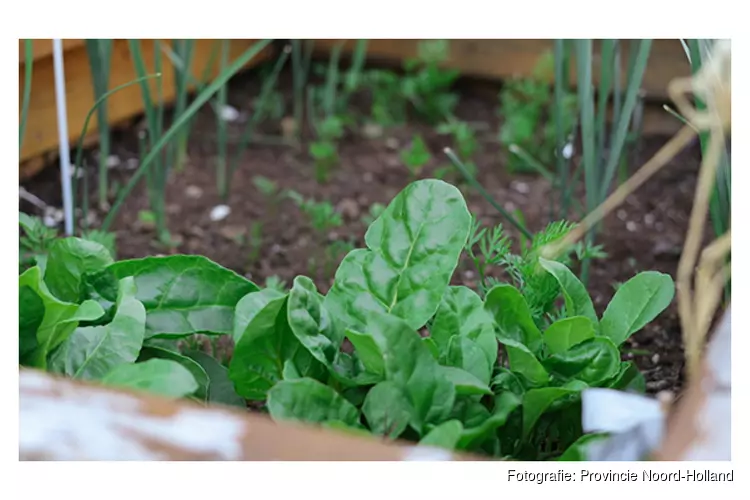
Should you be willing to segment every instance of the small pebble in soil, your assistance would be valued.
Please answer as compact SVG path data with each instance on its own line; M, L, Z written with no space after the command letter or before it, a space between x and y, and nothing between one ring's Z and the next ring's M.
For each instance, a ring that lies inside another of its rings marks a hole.
M382 137L384 131L382 126L374 123L366 123L362 128L362 134L365 138L370 139L377 139Z
M125 163L125 168L128 170L134 170L138 168L139 164L139 160L136 158L129 158Z
M360 215L360 207L358 203L353 199L349 198L345 198L341 200L337 206L337 210L341 215L350 220L356 220Z
M397 139L393 137L390 137L385 140L385 144L388 149L394 150L394 151L399 149L400 145L398 139Z
M402 166L402 162L400 158L396 156L390 156L386 157L386 164L388 167L395 168L401 168Z
M652 356L651 360L654 365L656 365L659 363L660 359L660 355L657 353L656 353Z
M374 174L371 172L365 172L362 177L363 181L363 182L368 183L368 184L373 182L374 180Z
M225 219L231 212L231 208L226 205L216 205L211 211L209 216L211 220L215 222Z
M562 154L565 159L569 159L573 157L574 151L574 147L572 143L567 143L564 147L562 151Z
M617 216L621 221L625 221L627 218L627 213L625 210L621 209L617 211Z
M178 204L168 204L166 208L167 213L171 215L177 215L181 213L182 209L180 205Z
M50 206L47 206L44 211L43 220L44 225L50 228L56 227L64 218L64 214L62 210L58 208Z
M293 137L296 135L297 127L296 120L292 117L288 116L283 118L280 122L281 132L282 130L282 136L288 139Z
M230 122L234 122L238 120L240 116L240 112L235 108L228 105L224 105L220 110L219 116L223 121Z
M513 181L511 184L512 189L513 189L519 193L523 194L527 194L530 192L530 188L528 184L524 182L518 181Z
M106 161L106 165L108 169L118 168L121 164L121 159L116 155L109 155Z
M678 256L681 254L681 250L679 246L675 245L669 241L659 241L653 246L652 251L653 255L657 257Z
M627 221L626 224L626 229L631 232L633 232L637 231L638 227L637 223L633 221Z
M643 221L646 226L650 227L654 224L655 220L655 216L651 213L648 213L644 215Z
M186 196L193 199L197 199L201 197L203 193L203 189L198 186L192 185L190 185L186 187L185 192Z
M88 226L94 226L98 225L98 218L97 213L93 210L89 210L85 218L85 221Z
M504 207L506 211L511 212L515 210L516 210L516 205L512 202L509 201L504 204Z

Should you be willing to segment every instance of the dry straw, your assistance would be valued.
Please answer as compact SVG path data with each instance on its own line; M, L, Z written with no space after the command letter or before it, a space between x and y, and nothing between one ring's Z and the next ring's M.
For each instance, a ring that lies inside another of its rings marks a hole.
M709 141L702 160L688 229L676 277L677 300L686 354L688 379L692 380L698 377L702 350L712 320L719 305L724 287L730 276L730 265L726 261L731 249L731 238L729 230L700 251L710 199L722 150L725 146L726 135L731 132L731 45L727 39L715 43L701 70L692 76L673 80L667 90L679 113L687 120L687 124L677 133L627 181L616 190L599 206L583 219L576 229L560 242L549 245L542 254L552 258L580 240L592 227L616 208L633 192L649 179L688 145L701 132L709 133ZM706 103L705 109L700 111L693 107L688 98L690 94Z

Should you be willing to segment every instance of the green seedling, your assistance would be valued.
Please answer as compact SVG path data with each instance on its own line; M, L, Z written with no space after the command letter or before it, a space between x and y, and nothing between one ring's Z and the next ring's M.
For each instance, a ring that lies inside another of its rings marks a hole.
M252 266L257 263L259 258L260 258L263 246L263 223L260 221L254 221L250 224L246 242L249 248L247 257L249 266Z
M297 275L289 290L260 288L245 278L199 255L179 255L115 261L103 246L74 237L56 240L50 248L45 271L34 265L19 276L19 364L78 379L214 403L244 405L245 400L263 402L271 418L392 439L510 459L541 460L572 456L581 439L581 390L592 387L643 391L643 378L633 363L620 361L626 339L657 317L672 301L675 286L668 274L642 272L621 285L600 318L595 312L586 288L563 263L539 258L523 262L558 285L548 293L563 304L541 325L534 320L535 284L496 283L483 296L466 287L449 285L475 225L460 190L442 181L430 179L413 182L397 195L366 231L364 247L351 250L339 264L331 290L323 296L310 278ZM212 355L197 355L172 347L174 342L198 335L232 340L233 350L227 371ZM532 239L548 240L567 228L561 224Z
M283 94L279 91L274 89L263 99L260 97L254 99L255 108L259 110L262 115L272 121L278 122L285 116L286 110L286 104Z
M418 57L405 61L403 75L383 69L370 70L363 75L364 85L370 89L372 97L371 112L372 120L384 127L403 124L412 110L420 118L434 125L452 116L454 108L458 102L458 96L450 91L459 75L458 71L442 69L440 65L448 56L449 44L447 40L420 41L418 49Z
M41 264L42 266L51 245L58 236L57 230L53 228L48 228L39 217L31 216L19 211L19 223L22 230L19 240L19 269L23 271L36 264Z
M309 152L314 161L315 175L316 180L320 183L325 183L329 181L332 170L339 164L338 141L344 136L344 122L338 116L330 116L321 122L317 129L318 135L318 139L310 143L309 148Z
M474 216L471 235L467 241L466 252L473 263L479 277L479 291L484 297L488 291L501 281L491 275L493 268L509 277L511 283L525 295L535 322L541 325L555 312L555 300L559 294L558 286L554 278L538 270L539 250L545 245L561 239L569 233L575 226L567 221L559 221L548 224L545 229L533 235L531 239L523 239L520 254L516 254L511 251L511 243L501 223L489 229L482 226ZM578 258L602 258L606 255L600 247L590 248L584 243L575 249ZM567 254L559 256L557 262L567 267L571 266L573 262L571 255Z
M499 134L500 143L507 149L514 145L525 151L534 153L534 160L543 165L550 165L555 157L556 136L558 129L566 137L571 133L576 121L576 102L575 94L568 92L555 102L549 79L554 61L551 53L547 53L538 62L530 77L511 80L505 84L500 94L500 106L498 111L503 121ZM507 158L510 171L537 172L533 165L529 165L528 159L511 153ZM553 112L559 113L560 122L551 119ZM562 109L552 109L556 103Z
M279 188L278 183L264 176L257 175L253 177L252 181L254 185L263 196L265 198L269 213L273 217L278 213L279 205L283 199L282 192Z
M286 292L289 288L287 282L276 275L273 275L266 278L265 283L265 288L275 290L282 293Z
M464 161L464 165L472 176L476 176L478 170L475 164L471 159L479 150L480 145L475 132L471 126L467 123L462 121L451 119L451 120L438 126L437 133L450 136L453 142L453 148ZM450 165L438 168L437 174L440 178L444 178L453 170Z
M328 232L343 225L343 219L340 213L336 211L333 205L327 200L319 202L313 199L306 199L300 194L294 191L288 191L287 196L293 201L306 217L313 231L315 242L315 249L308 261L308 270L310 274L317 274L316 270L321 269L325 272L328 265L330 254L327 249L329 245L327 244Z
M150 210L140 210L138 213L138 219L141 224L145 227L151 228L155 227L156 221L156 216L154 212Z
M458 102L458 96L451 92L451 88L459 76L459 71L442 69L440 65L449 57L449 40L427 40L420 42L418 49L418 58L411 60L407 60L404 67L406 74L402 83L402 91L412 105L417 116L432 124L438 123L453 115L453 111Z
M411 180L416 180L421 174L424 168L429 162L431 159L431 155L423 139L419 134L413 138L410 148L402 151L401 156L402 161L409 171Z
M19 268L22 272L32 266L37 265L44 271L46 264L47 256L51 247L59 237L58 231L54 228L50 228L45 225L41 218L19 212L19 223L22 230L19 240ZM104 246L113 258L116 254L116 243L115 234L97 230L92 230L83 232L82 239L86 241L90 241Z

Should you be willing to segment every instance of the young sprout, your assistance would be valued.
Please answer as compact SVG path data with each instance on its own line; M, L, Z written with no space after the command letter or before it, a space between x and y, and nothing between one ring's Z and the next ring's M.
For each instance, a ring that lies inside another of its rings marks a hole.
M412 141L411 147L401 152L401 160L408 169L412 180L416 180L420 175L423 169L431 159L431 155L423 139L420 135L416 135Z

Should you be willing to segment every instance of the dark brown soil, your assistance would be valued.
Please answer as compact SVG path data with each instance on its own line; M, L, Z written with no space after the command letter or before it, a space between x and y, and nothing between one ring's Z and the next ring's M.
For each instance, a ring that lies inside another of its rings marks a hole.
M222 203L215 186L215 119L209 107L200 114L194 125L186 170L171 176L167 190L170 233L179 244L170 251L154 243L154 233L139 221L138 212L148 208L145 188L141 185L127 201L116 222L118 258L130 258L169 252L202 254L260 283L273 274L289 282L298 274L310 275L308 259L319 252L318 239L299 210L288 199L280 202L278 212L272 212L252 181L258 174L274 180L282 187L319 200L329 200L343 216L344 224L321 237L328 242L348 241L361 246L366 225L361 219L375 201L386 205L411 179L399 156L416 132L423 134L434 156L424 176L429 176L435 169L448 164L441 148L451 146L449 138L437 134L432 127L418 124L383 131L380 137L370 138L361 133L349 136L339 145L340 165L327 185L314 181L312 163L304 152L286 145L255 144L248 149L231 183L230 215L217 223L208 217L213 207ZM614 293L613 284L627 280L641 270L658 270L674 276L688 220L700 154L696 146L682 154L605 221L599 240L609 257L591 264L590 291L600 314ZM508 210L520 209L531 231L543 228L549 221L551 187L546 180L532 175L511 175L504 167L497 140L496 89L488 94L473 86L463 89L457 116L477 126L482 149L474 158L482 185ZM645 375L649 392L680 391L684 358L675 304L631 339L632 356ZM49 169L25 184L26 189L53 205L60 206L59 181L55 169ZM251 76L238 78L230 88L230 104L247 114L258 89ZM125 167L127 160L137 158L137 142L133 128L116 134L113 151ZM487 223L502 222L497 212L472 189L462 187L471 210ZM262 241L258 259L252 259L249 245L237 242L246 237L252 223L262 223ZM643 137L641 159L648 159L667 139L662 137ZM462 263L455 282L475 286L475 275L468 263ZM324 292L330 284L332 273L326 275L318 268L317 283ZM126 180L132 171L124 168L111 170L113 177ZM264 125L265 134L280 134L280 123ZM239 136L242 124L229 124L233 136ZM34 212L34 208L22 202L21 209ZM91 186L96 184L92 170ZM291 114L291 102L286 113Z

